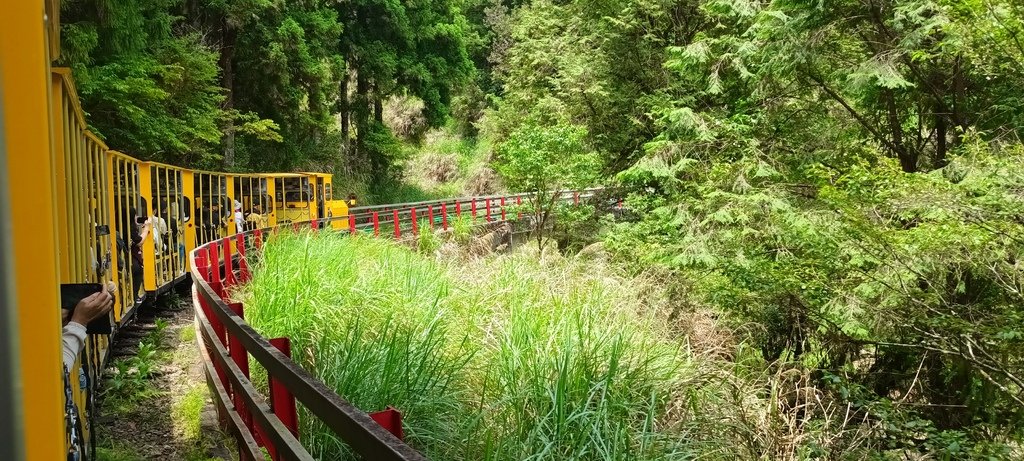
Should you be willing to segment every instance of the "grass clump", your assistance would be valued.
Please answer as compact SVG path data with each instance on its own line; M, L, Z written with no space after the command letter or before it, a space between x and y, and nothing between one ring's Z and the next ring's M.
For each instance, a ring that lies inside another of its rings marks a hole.
M204 406L208 393L206 387L202 386L198 386L191 389L183 395L179 401L175 402L172 409L172 417L176 430L179 431L186 440L198 440L201 435L201 413Z
M388 241L323 234L284 234L269 241L251 282L235 295L247 302L247 319L266 336L291 336L296 360L358 407L370 412L393 406L403 412L408 442L432 459L488 459L493 460L548 459L663 459L673 457L671 397L688 365L667 332L661 312L652 307L650 293L606 270L577 260L521 254L471 260L447 261L424 255ZM304 417L303 441L323 459L335 459L347 453L340 441Z
M97 461L144 461L145 458L139 455L131 448L121 444L117 444L112 446L106 447L103 446L97 447L96 454Z

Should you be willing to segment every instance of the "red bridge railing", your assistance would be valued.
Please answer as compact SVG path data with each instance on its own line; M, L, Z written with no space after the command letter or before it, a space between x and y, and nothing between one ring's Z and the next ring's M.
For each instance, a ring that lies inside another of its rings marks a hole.
M245 255L248 250L260 250L270 229L260 229L210 242L190 254L196 327L207 380L221 423L237 440L241 460L265 459L264 447L272 460L313 460L312 456L299 441L298 402L364 459L383 460L426 460L424 456L403 442L400 415L392 409L370 415L352 405L292 360L288 338L264 338L246 322L243 304L229 302L228 290L249 280L250 274ZM522 215L512 207L528 200L528 195L518 194L353 208L346 217L289 224L295 229L338 229L352 233L366 232L399 238L418 233L421 225L447 227L450 220L466 214L490 222L520 219ZM609 201L599 188L582 191L561 193L557 199L574 202L603 200L607 206L621 208L621 201ZM267 371L269 395L263 396L252 383L249 371L250 358Z

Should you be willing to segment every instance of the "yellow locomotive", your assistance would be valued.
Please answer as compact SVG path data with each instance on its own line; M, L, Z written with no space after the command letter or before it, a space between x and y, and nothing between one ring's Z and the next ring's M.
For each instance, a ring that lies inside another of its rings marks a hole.
M348 210L345 200L335 200L331 174L320 173L240 174L195 170L140 160L110 149L88 129L70 70L50 66L59 53L59 3L55 0L15 1L6 6L0 20L0 145L0 220L4 223L0 246L0 271L4 280L3 307L0 312L0 428L0 460L66 460L69 428L65 395L69 393L80 421L77 437L89 441L90 400L107 358L110 341L122 326L130 322L141 304L185 281L190 270L187 255L196 247L242 230L347 216ZM62 284L103 283L116 282L112 335L90 335L66 381L61 367L59 289Z

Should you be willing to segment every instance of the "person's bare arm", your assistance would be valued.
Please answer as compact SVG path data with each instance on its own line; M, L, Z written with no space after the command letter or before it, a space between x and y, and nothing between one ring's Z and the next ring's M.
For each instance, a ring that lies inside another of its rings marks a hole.
M145 241L148 236L152 226L150 220L147 220L142 229L140 233L140 241Z

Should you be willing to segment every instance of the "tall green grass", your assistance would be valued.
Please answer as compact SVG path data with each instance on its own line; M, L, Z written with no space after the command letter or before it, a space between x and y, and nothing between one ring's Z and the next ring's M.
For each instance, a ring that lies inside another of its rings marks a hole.
M252 279L236 296L246 302L248 320L267 337L291 336L294 358L359 408L373 412L392 405L403 412L408 442L432 459L543 460L639 460L676 458L671 402L689 365L670 337L664 319L643 286L618 277L603 266L579 260L519 253L473 260L438 260L389 241L327 234L280 234L268 242ZM305 414L302 438L324 460L348 456L343 444Z

